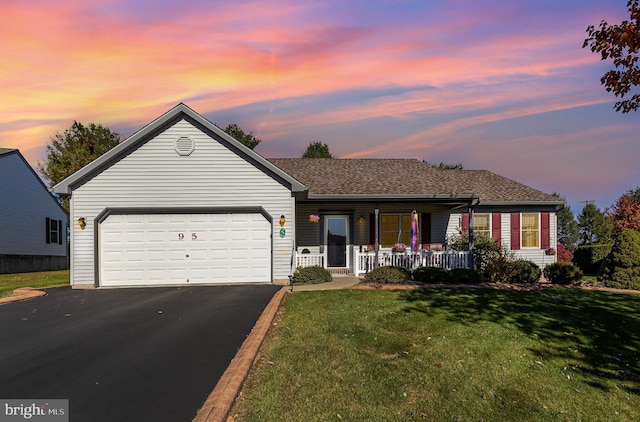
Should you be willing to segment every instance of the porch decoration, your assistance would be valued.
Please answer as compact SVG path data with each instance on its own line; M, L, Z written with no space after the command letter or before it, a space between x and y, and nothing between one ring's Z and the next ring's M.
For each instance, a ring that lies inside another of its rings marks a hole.
M418 215L416 211L417 210L413 210L411 214L410 229L410 249L413 254L419 251L419 246Z
M550 255L548 256L556 255L556 250L552 247L545 250L545 255Z
M403 243L399 242L394 245L394 247L396 252L401 253L405 252L406 250L406 245Z
M312 223L318 223L320 218L319 215L314 214L310 214L312 215L309 215L309 221Z

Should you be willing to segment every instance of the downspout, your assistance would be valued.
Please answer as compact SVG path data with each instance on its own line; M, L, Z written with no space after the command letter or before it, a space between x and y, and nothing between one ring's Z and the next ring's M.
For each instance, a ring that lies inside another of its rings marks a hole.
M474 214L475 208L480 202L480 197L476 197L471 199L468 206L469 218L469 250L471 253L469 259L469 265L470 269L474 269L474 249L475 245L474 238ZM474 204L474 199L476 201Z
M379 244L379 206L376 202L375 206L374 215L374 236L375 242L374 249L375 253L374 264L374 268L378 267Z

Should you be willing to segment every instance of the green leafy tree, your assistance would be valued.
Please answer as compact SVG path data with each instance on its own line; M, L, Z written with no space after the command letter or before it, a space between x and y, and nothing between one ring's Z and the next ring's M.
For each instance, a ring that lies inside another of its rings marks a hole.
M246 133L235 123L231 123L223 129L226 133L249 148L253 149L262 141L255 137L252 132Z
M311 142L302 156L302 158L334 158L329 151L329 148L327 144L322 143L318 141L313 141L315 142Z
M589 201L584 207L578 218L579 236L579 244L586 245L608 243L612 240L613 224L609 218L597 207Z
M464 166L460 163L453 164L449 164L442 162L438 163L438 164L424 160L423 161L424 163L433 168L439 170L464 170Z
M37 164L37 170L52 186L60 182L120 143L120 135L99 124L91 123L87 125L74 121L72 125L62 133L58 132L51 137L51 143L46 146L46 160ZM69 201L67 197L57 198L65 209L69 210Z
M624 20L618 25L609 25L606 21L602 20L597 30L592 24L587 29L588 37L584 41L582 48L589 47L593 53L600 53L602 61L611 59L615 68L607 71L601 79L601 83L608 92L613 92L616 97L624 98L634 88L640 85L640 69L638 65L640 44L640 13L639 0L629 0L627 5L631 20ZM624 113L637 110L640 105L640 93L634 93L631 98L619 101L614 106L615 110Z
M578 224L572 211L570 206L566 203L566 199L557 193L552 194L565 201L565 204L557 211L558 231L558 243L562 244L568 250L573 251L575 248L578 241L579 233Z

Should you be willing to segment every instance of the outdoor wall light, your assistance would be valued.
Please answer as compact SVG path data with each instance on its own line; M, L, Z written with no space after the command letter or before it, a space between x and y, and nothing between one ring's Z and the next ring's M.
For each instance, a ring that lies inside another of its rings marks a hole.
M360 216L359 220L358 218L358 222L359 224L363 224L365 223L365 219L364 216Z
M286 222L286 220L284 215L281 215L279 222L280 226L284 226Z
M86 226L86 221L84 217L77 219L77 223L80 228L80 229L84 230L84 229Z

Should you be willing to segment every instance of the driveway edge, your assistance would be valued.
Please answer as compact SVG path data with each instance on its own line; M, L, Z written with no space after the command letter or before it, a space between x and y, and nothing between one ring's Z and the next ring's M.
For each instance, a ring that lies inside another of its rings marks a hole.
M287 288L283 287L273 297L262 313L249 335L245 340L219 381L192 422L225 422L254 361L260 347L265 338L280 305L286 293Z

